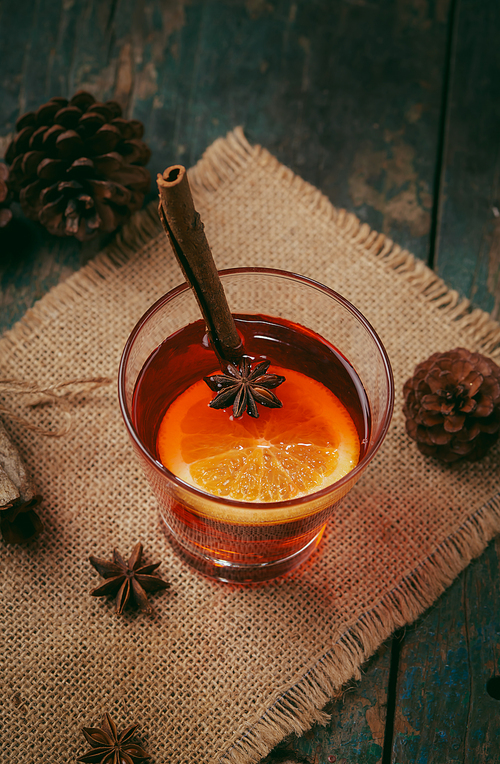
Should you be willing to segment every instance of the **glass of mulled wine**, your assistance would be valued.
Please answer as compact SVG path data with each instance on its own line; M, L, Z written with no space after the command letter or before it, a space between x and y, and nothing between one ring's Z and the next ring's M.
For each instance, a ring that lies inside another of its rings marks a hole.
M258 419L247 414L235 419L232 406L220 410L208 406L215 394L202 379L221 372L194 295L185 283L158 300L138 322L124 348L119 373L119 392L122 414L135 450L159 504L162 524L175 551L195 570L219 580L253 584L288 573L307 559L319 543L327 523L339 510L339 504L369 464L384 439L392 416L394 389L391 368L385 349L367 320L346 299L321 284L293 273L261 268L246 268L221 271L221 280L250 364L270 359L269 373L286 377L275 391L283 404L281 408L258 407Z

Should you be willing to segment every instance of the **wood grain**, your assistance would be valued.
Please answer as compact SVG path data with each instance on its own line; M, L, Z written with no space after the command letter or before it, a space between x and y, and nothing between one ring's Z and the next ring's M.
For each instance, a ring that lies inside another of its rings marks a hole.
M308 764L381 764L383 751L387 703L387 690L390 667L391 653L389 645L383 645L363 669L362 681L350 683L344 690L340 698L329 704L325 710L332 716L330 722L324 726L316 725L300 738L292 737L284 741L262 764L276 764L287 757Z
M473 562L453 584L448 592L415 626L408 629L400 656L400 669L397 689L392 762L399 764L413 764L417 762L435 762L479 764L498 761L500 734L500 701L487 693L487 682L500 674L500 592L491 582L498 581L500 570L500 539L496 539L479 559Z
M2 53L0 88L0 152L6 148L18 116L46 101L52 95L69 95L83 87L99 98L117 98L128 116L140 119L146 126L145 138L153 152L149 168L153 177L172 163L194 164L213 139L242 124L250 141L262 143L284 163L324 191L336 205L355 211L361 218L425 259L429 250L428 238L446 28L449 0L440 0L429 5L413 0L296 0L212 0L185 2L181 0L111 0L68 2L61 0L0 0L0 49ZM42 293L85 260L72 242L44 240L42 233L31 231L20 216L18 241L0 262L2 328L9 326Z
M498 127L500 123L500 57L497 52L500 27L500 4L496 2L475 2L471 0L457 0L456 19L452 57L451 78L442 183L436 267L440 276L477 306L492 312L497 319L500 314L500 157Z

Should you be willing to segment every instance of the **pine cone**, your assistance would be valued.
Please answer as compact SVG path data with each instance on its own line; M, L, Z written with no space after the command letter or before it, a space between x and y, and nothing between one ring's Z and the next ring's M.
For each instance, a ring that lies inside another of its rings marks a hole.
M23 544L37 537L43 529L43 524L35 509L40 503L42 496L36 495L30 502L10 507L0 508L0 532L5 542L11 544Z
M405 401L403 410L406 418L406 429L409 436L416 441L419 449L423 454L435 457L447 463L463 460L475 461L483 457L500 436L500 367L490 359L462 348L457 348L448 352L434 354L417 366L413 377L406 382L403 389Z
M0 162L0 229L4 228L12 220L12 212L10 209L10 205L12 198L8 185L9 171L8 166L4 163Z
M16 135L7 150L5 158L10 167L9 188L19 197L25 216L40 222L53 234L60 236L74 236L81 241L91 239L98 231L111 232L141 206L150 184L150 174L143 166L150 160L150 150L142 140L143 125L135 120L126 120L121 117L121 107L114 101L99 103L88 92L78 91L69 102L64 98L53 98L36 111L24 114L16 123Z

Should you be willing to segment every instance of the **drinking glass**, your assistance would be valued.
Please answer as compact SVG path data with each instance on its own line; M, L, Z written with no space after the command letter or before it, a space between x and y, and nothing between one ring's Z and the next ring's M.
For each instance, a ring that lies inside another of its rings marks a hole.
M389 426L393 408L394 386L390 364L385 350L375 331L359 311L343 297L324 285L297 274L265 268L239 268L219 272L232 313L270 316L297 324L318 335L334 347L355 371L364 391L369 425L362 446L360 460L349 473L336 482L314 493L285 501L260 503L239 501L209 494L183 481L161 464L154 451L154 439L145 436L134 416L134 391L144 366L152 354L164 340L200 319L200 311L192 290L185 284L177 287L158 300L137 323L124 348L119 371L119 397L122 414L135 451L159 504L161 521L175 551L194 569L215 579L243 583L255 583L286 574L304 562L319 544L327 522L342 510L340 502L367 468L383 441ZM187 386L184 378L167 380L170 386L177 385L179 395ZM201 368L198 379L207 373Z

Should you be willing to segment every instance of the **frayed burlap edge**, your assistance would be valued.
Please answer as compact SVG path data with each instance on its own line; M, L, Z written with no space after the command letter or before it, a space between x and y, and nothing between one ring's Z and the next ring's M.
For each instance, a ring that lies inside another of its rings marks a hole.
M405 579L359 619L298 683L288 689L245 734L237 736L230 748L220 759L221 764L247 764L264 756L290 732L301 734L317 722L326 723L330 717L322 709L351 678L360 678L360 667L396 629L412 622L436 600L473 558L479 556L496 533L500 532L500 493L481 508L447 539ZM469 301L452 290L423 263L384 235L370 229L351 213L336 209L320 191L297 176L263 148L248 144L241 128L237 128L226 137L216 140L189 174L194 196L199 200L210 196L253 160L289 183L290 188L313 215L317 214L334 222L346 240L355 245L360 255L373 258L408 282L417 298L425 300L443 318L451 322L476 349L500 361L500 325L482 310L472 309ZM110 277L161 232L156 203L151 203L146 209L134 215L112 244L87 265L49 292L0 340L0 347L5 353L15 350L33 331L37 331L104 279Z
M361 255L371 256L404 279L411 285L417 297L426 301L442 316L453 322L454 326L481 351L500 361L500 325L484 311L472 308L469 300L462 298L421 261L384 235L372 230L367 223L362 224L354 214L335 208L319 190L296 175L261 146L252 146L247 142L242 129L238 127L224 138L219 138L209 147L196 165L189 170L190 185L197 200L209 196L234 177L237 172L253 161L257 161L269 173L289 182L290 188L311 213L332 220L342 232L343 237L355 245ZM88 264L53 289L36 303L12 329L6 332L0 342L4 351L13 346L59 314L77 298L108 277L132 258L138 255L138 250L161 232L156 202L152 202L147 208L135 214L117 236L115 240Z
M257 762L290 733L303 734L315 723L326 724L331 716L322 710L349 680L361 678L360 667L395 630L411 623L430 607L468 564L482 553L488 543L500 530L500 494L497 494L461 526L454 535L449 537L405 579L344 633L334 646L323 655L301 680L276 701L251 729L237 739L220 760L221 764L246 764L250 761Z

